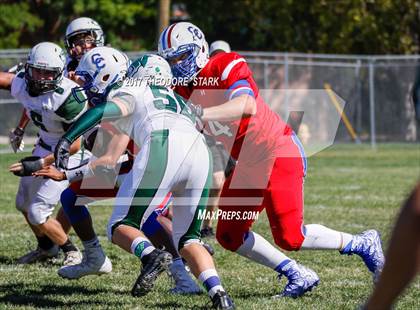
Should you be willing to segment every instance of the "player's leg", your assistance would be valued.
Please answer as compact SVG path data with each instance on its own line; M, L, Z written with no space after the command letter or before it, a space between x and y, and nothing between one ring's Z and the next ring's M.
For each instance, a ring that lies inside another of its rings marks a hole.
M167 213L172 200L171 195L169 193L162 203L162 205L155 209L142 226L142 230L155 247L162 247L172 255L172 262L169 266L169 272L175 283L174 288L170 289L170 292L176 294L197 294L202 292L200 288L191 277L187 270L182 259L173 243L172 234L172 223L170 219L162 215Z
M64 266L58 270L58 274L63 278L74 279L93 274L100 275L112 272L112 263L103 251L97 236L94 230L91 216L86 205L77 200L81 196L86 196L92 199L103 197L106 190L88 189L79 189L83 182L78 182L73 184L61 193L61 203L74 230L82 242L84 249L83 261L79 264L71 266ZM115 196L116 190L111 190L110 197ZM84 197L80 199L86 199Z
M142 269L132 289L132 295L136 297L145 295L152 289L157 276L165 270L171 262L172 256L167 252L155 248L150 241L140 229L143 223L162 201L169 192L169 187L175 172L168 170L170 166L168 163L168 131L158 131L153 133L150 140L143 145L142 149L136 158L133 168L124 180L120 188L111 218L108 225L108 236L113 243L116 244L126 251L135 255L141 260L142 265Z
M67 187L68 183L64 181L59 182L49 179L33 178L33 182L39 182L40 185L38 190L32 199L28 211L28 219L32 225L35 225L40 231L46 235L63 250L65 256L63 264L66 265L73 265L81 262L81 254L76 247L70 240L59 222L51 216L55 206L58 202L62 191Z
M33 232L37 240L37 248L20 257L17 261L18 264L26 264L33 263L39 261L43 261L50 258L57 257L59 249L50 238L34 225L29 222L27 213L29 206L30 202L30 198L35 194L38 188L32 181L32 177L21 177L18 190L16 197L16 207L23 215L26 221Z
M205 144L200 140L192 143L192 147L185 160L189 165L181 165L179 176L181 180L185 177L185 189L181 189L174 192L175 199L173 210L173 236L174 242L183 258L186 260L192 272L195 276L203 285L206 289L213 303L213 307L223 309L234 309L233 303L223 287L220 279L215 267L212 257L200 241L200 229L202 222L200 216L206 207L212 179L212 169L211 156Z
M56 219L61 225L64 231L68 236L69 233L71 228L71 224L65 212L61 206L57 213L56 218Z
M347 233L334 230L318 224L307 224L303 226L303 189L304 177L306 173L306 160L302 145L296 135L288 136L289 142L283 144L282 156L278 158L274 164L272 174L270 180L270 195L272 208L267 209L267 214L271 213L272 227L275 227L273 234L278 245L287 250L311 249L316 250L339 250L341 254L346 254L350 255L355 254L359 255L373 274L375 279L381 271L384 261L381 243L378 232L374 230L369 230L364 232L359 235L352 235Z

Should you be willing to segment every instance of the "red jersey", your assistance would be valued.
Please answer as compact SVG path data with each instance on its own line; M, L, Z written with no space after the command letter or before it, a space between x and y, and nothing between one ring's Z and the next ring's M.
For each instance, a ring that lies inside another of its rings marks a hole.
M253 78L252 73L244 58L238 54L233 53L220 53L213 56L205 66L188 86L176 86L175 91L185 98L204 107L209 107L222 104L244 93L251 95L256 99L257 111L255 115L249 118L244 118L240 120L225 122L209 122L204 129L218 140L222 141L227 149L231 149L231 154L235 159L246 160L260 160L268 156L275 156L277 148L283 143L281 137L292 134L292 130L285 123L263 100L259 94L259 90Z

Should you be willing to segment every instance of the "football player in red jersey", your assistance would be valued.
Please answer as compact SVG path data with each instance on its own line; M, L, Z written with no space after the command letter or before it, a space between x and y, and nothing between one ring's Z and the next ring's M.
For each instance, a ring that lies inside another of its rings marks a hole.
M321 225L303 223L303 186L307 163L301 143L293 131L263 100L245 59L237 53L221 53L209 59L208 46L203 33L197 26L186 22L181 22L171 25L162 32L159 41L159 53L170 62L174 77L178 78L177 92L198 105L193 107L204 122L204 129L211 133L231 151L231 156L238 161L233 173L224 184L219 205L221 210L242 213L250 211L261 212L265 207L275 244L286 250L295 251L302 249L330 249L339 250L341 254L355 254L360 255L375 278L380 272L384 262L380 238L377 231L369 230L358 235L353 235L333 230ZM309 291L318 284L319 279L316 273L290 259L256 232L250 231L254 220L219 218L216 235L218 241L225 248L273 269L288 278L288 282L281 295L295 297L300 296Z

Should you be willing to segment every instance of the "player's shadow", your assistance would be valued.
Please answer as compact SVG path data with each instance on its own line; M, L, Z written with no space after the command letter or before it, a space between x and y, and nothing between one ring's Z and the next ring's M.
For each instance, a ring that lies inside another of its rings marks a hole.
M22 282L0 285L0 291L4 293L0 298L0 304L6 304L18 306L52 307L87 306L91 306L103 304L103 302L97 300L93 300L88 296L93 296L102 293L106 293L107 291L103 289L89 289L82 286L59 285L55 284L39 284L35 288L27 286ZM83 300L70 300L65 302L58 300L55 296L70 296L74 294L86 296ZM118 307L118 303L116 301L115 303L107 301L107 305L112 307L113 306Z
M236 298L249 299L260 298L265 299L269 299L273 297L275 295L280 293L278 292L273 293L267 292L263 292L259 291L255 292L248 290L243 290L239 289L241 290L235 292L234 297Z
M11 257L7 256L0 255L0 264L9 265L14 264L14 260Z

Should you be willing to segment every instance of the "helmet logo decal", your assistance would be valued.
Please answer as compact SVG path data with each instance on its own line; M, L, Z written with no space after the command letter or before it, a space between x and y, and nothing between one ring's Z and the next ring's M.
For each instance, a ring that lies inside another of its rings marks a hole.
M203 37L199 30L196 28L192 26L190 26L187 28L190 33L192 34L194 42L195 41L197 40L195 39L201 40Z
M101 66L101 62L105 60L99 53L96 53L91 56L92 63L95 64L96 67L99 71L106 66L104 62Z

